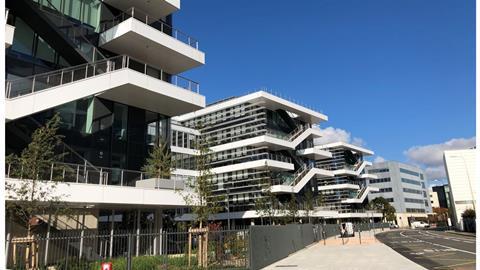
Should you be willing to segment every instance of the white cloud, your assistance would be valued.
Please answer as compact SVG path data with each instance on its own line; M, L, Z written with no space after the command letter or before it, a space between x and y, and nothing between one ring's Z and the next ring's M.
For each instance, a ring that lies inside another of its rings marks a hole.
M328 128L321 129L322 137L320 138L316 138L315 140L315 144L317 145L330 143L335 142L339 142L339 141L353 144L359 146L364 146L365 144L364 140L360 138L356 137L352 137L351 133L345 130L338 128L330 127L326 127Z
M476 141L476 137L472 137L470 138L454 138L448 141L442 143L420 146L415 146L410 148L404 152L404 154L410 162L414 163L424 168L428 179L442 179L446 178L446 174L444 166L443 157L443 153L445 150L466 149L470 148L474 146Z
M387 161L384 159L386 158L384 158L381 156L376 156L373 162L375 163L379 163Z

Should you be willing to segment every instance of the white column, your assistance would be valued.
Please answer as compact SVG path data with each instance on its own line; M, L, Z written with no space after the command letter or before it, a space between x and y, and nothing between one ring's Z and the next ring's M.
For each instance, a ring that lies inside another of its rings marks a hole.
M114 222L115 210L112 210L111 219L111 223L110 240L110 247L109 252L110 258L113 257L113 244L114 236L113 238L114 230Z
M48 224L46 238L45 248L44 265L47 265L48 261L49 245L50 236L51 224L51 214L49 214L48 217Z
M81 234L80 243L79 256L80 260L82 258L83 248L84 239L85 223L85 209L83 212L81 226Z
M157 249L158 251L158 255L162 255L163 251L162 248L163 248L162 244L163 240L162 238L163 228L163 210L161 209L155 209L154 221L155 223L154 231L155 235L155 246L159 249L155 248L155 252L157 255Z
M137 212L136 229L136 254L137 258L139 256L140 248L140 223L141 211L139 208Z

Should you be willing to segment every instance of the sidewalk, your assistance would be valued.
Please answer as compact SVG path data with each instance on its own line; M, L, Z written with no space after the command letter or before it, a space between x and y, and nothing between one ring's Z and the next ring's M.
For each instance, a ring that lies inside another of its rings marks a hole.
M368 269L417 270L424 270L425 268L409 260L396 252L376 239L373 234L369 235L366 232L362 237L362 245L357 235L355 237L343 239L343 244L341 238L334 237L327 239L325 244L321 241L269 266L263 269L269 270L278 269L332 269L336 270L343 269L359 270Z

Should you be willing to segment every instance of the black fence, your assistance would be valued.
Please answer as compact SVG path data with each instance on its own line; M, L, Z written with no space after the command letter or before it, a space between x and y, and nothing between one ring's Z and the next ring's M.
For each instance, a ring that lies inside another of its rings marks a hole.
M162 231L157 233L124 231L69 230L42 235L36 235L34 239L35 251L35 267L28 266L27 262L31 264L32 257L26 253L32 247L31 243L14 242L19 238L8 239L6 245L6 267L10 269L100 270L102 263L112 263L114 270L189 269L205 269L198 266L199 234L191 234L187 231ZM209 230L208 235L208 245L207 259L208 269L259 269L284 258L290 254L302 249L311 244L327 238L340 235L341 228L339 224L291 224L274 226L252 226L245 228L230 230ZM388 223L353 224L355 231L366 231L388 227Z

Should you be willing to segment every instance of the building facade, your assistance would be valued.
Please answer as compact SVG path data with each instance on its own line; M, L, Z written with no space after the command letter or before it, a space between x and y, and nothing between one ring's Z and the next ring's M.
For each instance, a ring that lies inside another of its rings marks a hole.
M406 227L410 226L410 221L416 218L426 218L428 214L432 212L428 186L427 181L424 176L424 172L420 168L407 164L391 161L385 161L387 162L375 163L367 169L367 173L376 175L379 179L372 179L368 181L368 185L378 188L379 191L368 194L369 200L379 197L385 198L396 210L397 224L402 227Z
M185 207L185 202L174 189L182 188L182 182L175 183L152 181L140 170L155 143L168 140L168 136L176 127L170 123L171 117L205 107L205 97L201 95L198 82L182 77L182 73L205 63L205 54L201 51L197 40L172 26L172 17L180 8L180 0L131 1L67 0L52 1L44 0L6 0L7 29L13 35L6 37L6 90L5 109L6 131L6 154L19 154L29 144L32 132L57 113L61 116L61 126L58 132L64 136L62 148L57 150L67 153L60 164L73 173L57 173L53 168L59 164L52 164L52 172L46 181L59 176L65 182L58 185L57 190L79 214L80 219L52 221L49 215L41 215L41 225L57 223L52 229L89 229L108 230L161 228L165 217L164 210ZM14 164L7 164L7 182L16 184L21 176ZM185 178L180 172L173 172L173 179Z
M440 206L439 197L437 192L435 191L433 191L432 186L429 190L430 201L431 203L432 208L439 208Z
M255 208L256 201L270 192L278 198L280 208L285 207L288 201L293 197L300 206L306 203L307 193L311 193L315 200L322 197L322 202L317 204L312 216L327 219L360 218L369 216L364 210L368 191L365 182L369 175L364 174L364 169L371 164L363 160L363 156L374 154L369 150L344 143L335 143L324 145L315 145L314 140L322 135L316 126L327 120L327 116L264 91L259 91L243 96L230 98L210 105L205 108L173 118L174 122L192 131L196 130L203 141L207 141L212 152L210 165L213 176L214 193L225 198L224 206L227 212L216 215L215 220L234 219L242 223L259 222L260 217ZM195 153L190 150L182 152L176 170L192 170ZM185 146L185 138L194 134L181 134L183 141L175 131L172 135L172 147L179 147L179 142ZM184 215L181 219L191 219L190 215ZM369 217L378 217L378 213L372 213Z
M180 75L205 63L205 53L201 51L197 40L172 26L173 14L180 9L180 0L131 1L91 0L50 1L46 0L7 0L7 29L13 33L12 39L6 38L6 154L19 154L30 143L32 132L58 113L62 120L59 132L64 138L60 151L66 153L61 162L53 164L45 182L59 176L64 183L58 184L58 191L82 217L74 220L52 220L49 215L39 216L44 225L55 223L58 230L83 228L105 230L162 228L164 221L189 220L188 215L176 215L176 209L188 207L176 189L185 189L185 181L196 178L196 143L201 139L209 142L215 196L225 197L225 211L213 218L220 220L232 219L247 224L260 220L254 203L268 192L278 197L279 215L284 215L285 204L293 198L300 205L305 205L309 193L317 200L313 213L299 211L301 216L309 215L333 221L340 219L379 218L380 213L364 212L368 193L377 189L367 186L366 180L376 178L364 170L371 164L362 158L374 153L370 150L344 143L317 145L313 141L321 135L318 125L328 117L316 111L263 91L225 100L206 106L199 84ZM174 167L170 179L155 179L141 171L150 150L160 141L166 142L171 150ZM6 182L16 184L22 177L17 164L7 164ZM70 169L59 172L53 169L59 165Z
M438 198L438 206L436 206L437 207L451 209L451 194L449 185L444 185L440 186L434 186L432 187L432 191L435 192ZM431 207L435 207L435 206L431 205L433 206Z
M444 159L451 195L451 206L453 217L452 224L462 231L464 228L464 224L462 214L465 210L470 209L476 210L477 195L476 191L477 183L476 166L478 165L476 157L476 149L468 149L464 150L450 150L444 152Z

